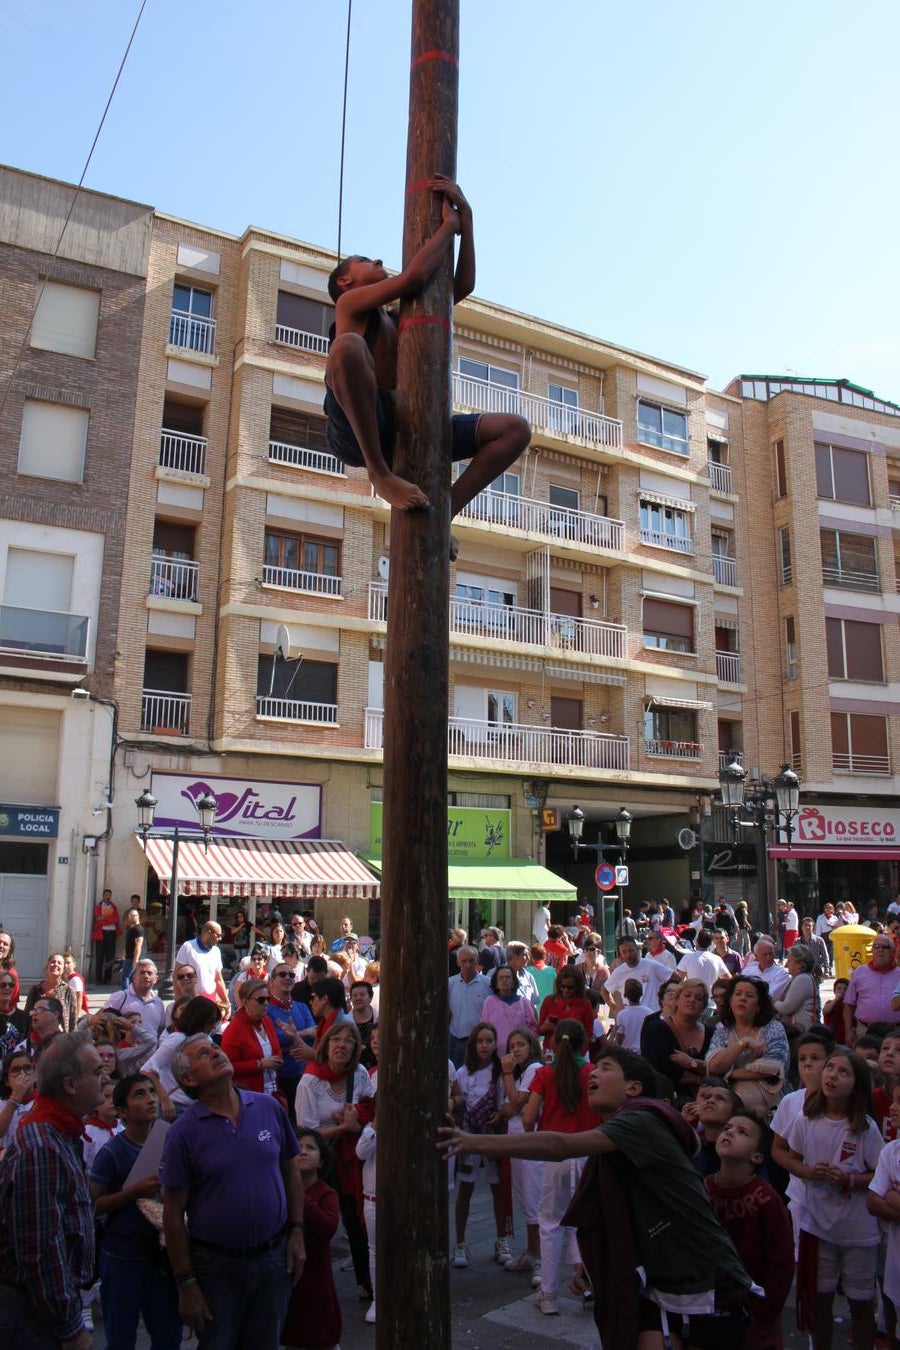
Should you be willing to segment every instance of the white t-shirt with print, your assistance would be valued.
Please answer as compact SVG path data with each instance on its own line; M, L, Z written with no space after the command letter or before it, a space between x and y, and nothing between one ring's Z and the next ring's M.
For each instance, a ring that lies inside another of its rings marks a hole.
M772 1132L787 1140L791 1126L801 1114L806 1096L806 1088L801 1088L788 1094L780 1101L770 1122ZM786 1193L791 1203L793 1213L802 1212L805 1195L805 1183L801 1178L790 1175L786 1189Z
M790 1148L799 1154L807 1165L826 1163L839 1166L845 1173L860 1174L875 1169L884 1144L875 1121L867 1116L867 1128L857 1135L851 1131L847 1120L805 1116L801 1113L790 1127L787 1139ZM854 1189L849 1196L824 1181L807 1180L802 1227L815 1236L840 1246L879 1246L881 1236L878 1220L868 1213L865 1190Z
M884 1283L884 1294L900 1312L900 1221L884 1222L883 1226L887 1233L886 1257ZM890 1190L900 1190L900 1139L886 1144L880 1155L869 1189L878 1196L885 1197Z

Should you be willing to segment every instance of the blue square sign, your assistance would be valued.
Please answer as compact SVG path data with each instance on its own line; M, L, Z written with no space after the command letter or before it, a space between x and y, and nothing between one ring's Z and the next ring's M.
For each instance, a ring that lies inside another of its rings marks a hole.
M615 865L615 885L620 887L629 885L629 869L627 865Z

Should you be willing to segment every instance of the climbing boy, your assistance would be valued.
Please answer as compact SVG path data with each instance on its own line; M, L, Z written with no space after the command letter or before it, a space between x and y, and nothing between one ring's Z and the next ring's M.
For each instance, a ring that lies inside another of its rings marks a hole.
M427 185L442 196L442 224L398 276L389 277L381 262L357 255L344 259L329 276L328 288L335 305L334 334L327 359L325 409L328 418L327 435L331 451L345 464L366 468L376 492L398 509L428 508L429 501L420 487L394 474L392 466L395 436L394 397L397 375L398 311L384 308L392 302L417 296L426 288L457 233L461 240L454 280L454 305L472 293L476 280L472 210L457 184L437 173ZM516 414L460 414L452 417L452 460L470 461L451 489L451 516L455 515L478 493L514 462L527 446L531 432L527 422Z

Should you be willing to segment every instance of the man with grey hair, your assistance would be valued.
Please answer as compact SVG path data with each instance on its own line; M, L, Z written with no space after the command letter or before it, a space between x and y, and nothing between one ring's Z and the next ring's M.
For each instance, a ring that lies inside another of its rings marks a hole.
M166 1028L166 1006L155 991L158 975L156 964L150 958L143 958L136 963L127 991L113 994L104 1005L104 1011L110 1011L125 1019L134 1014L139 1015L144 1032L151 1038L154 1046Z
M771 938L764 936L759 938L753 950L753 957L745 966L742 972L744 976L759 979L766 983L773 1000L782 997L790 981L790 975L784 967L777 964L775 958L775 944Z
M455 1067L461 1067L469 1033L481 1018L482 1007L490 991L489 981L478 969L478 953L474 947L465 946L458 949L457 954L459 973L448 980L448 993L450 1014L448 1054Z
M91 1350L93 1336L85 1324L80 1291L93 1281L94 1247L93 1206L82 1155L83 1118L93 1112L102 1097L103 1063L85 1031L56 1036L43 1050L37 1068L37 1094L33 1108L23 1119L0 1167L0 1344L22 1350Z

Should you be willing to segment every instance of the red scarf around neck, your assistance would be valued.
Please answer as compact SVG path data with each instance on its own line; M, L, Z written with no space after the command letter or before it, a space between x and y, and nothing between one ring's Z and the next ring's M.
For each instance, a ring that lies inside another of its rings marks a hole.
M84 1134L83 1122L66 1106L57 1100L37 1093L32 1108L22 1119L20 1126L35 1124L51 1124L68 1138L77 1139Z

